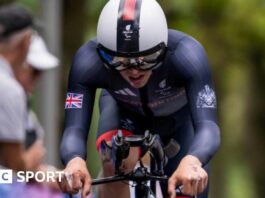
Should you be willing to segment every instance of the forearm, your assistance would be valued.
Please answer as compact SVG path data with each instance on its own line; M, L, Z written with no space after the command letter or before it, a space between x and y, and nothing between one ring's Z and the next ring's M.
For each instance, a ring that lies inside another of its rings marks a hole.
M195 134L194 139L190 147L188 154L196 157L200 160L203 165L207 164L214 154L215 154L219 147L220 143L220 131L218 126L215 122L208 120L204 120L206 121L202 121L195 126Z
M22 154L24 153L23 146L21 143L10 143L2 142L1 144L0 142L1 148L1 160L4 166L8 168L12 169L16 171L22 170L26 170L26 165L25 160L26 162L25 156Z
M69 127L65 129L63 137L61 144L60 151L61 158L64 164L66 165L69 161L75 157L79 157L83 159L86 159L86 151L87 133L89 132L83 131L85 130L80 128L74 127Z

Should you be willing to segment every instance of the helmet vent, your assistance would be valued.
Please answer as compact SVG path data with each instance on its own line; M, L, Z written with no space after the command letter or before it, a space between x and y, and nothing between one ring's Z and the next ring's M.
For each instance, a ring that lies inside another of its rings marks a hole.
M124 4L124 10L123 15L122 17L124 21L130 21L134 20L135 11L136 1L137 0L126 0Z

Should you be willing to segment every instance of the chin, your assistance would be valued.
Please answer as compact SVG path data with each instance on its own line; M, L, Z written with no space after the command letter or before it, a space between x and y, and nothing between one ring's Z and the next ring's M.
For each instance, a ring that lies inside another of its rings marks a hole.
M130 83L132 87L136 88L137 89L144 87L146 83L144 84L145 83L140 84L136 84L138 85L131 83Z

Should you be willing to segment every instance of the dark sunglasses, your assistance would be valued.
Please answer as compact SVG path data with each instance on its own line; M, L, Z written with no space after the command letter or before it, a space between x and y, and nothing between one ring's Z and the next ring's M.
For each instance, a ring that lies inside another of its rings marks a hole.
M42 74L42 71L38 69L33 68L33 74L34 76L38 76Z

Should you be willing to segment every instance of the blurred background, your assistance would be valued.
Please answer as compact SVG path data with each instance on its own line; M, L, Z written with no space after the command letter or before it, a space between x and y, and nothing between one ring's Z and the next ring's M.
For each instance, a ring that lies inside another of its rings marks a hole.
M211 66L218 99L219 119L222 135L222 143L220 149L212 161L211 187L210 198L261 198L265 193L265 92L264 84L265 80L265 0L160 0L159 2L165 11L170 28L177 29L193 36L203 44L208 54ZM96 36L96 25L99 14L107 0L0 0L0 5L9 2L18 2L28 7L36 18L37 28L40 33L45 39L51 52L61 58L61 67L53 71L49 71L45 73L34 98L34 106L46 131L45 142L47 149L47 162L56 165L61 165L58 150L63 127L64 107L68 75L72 58L76 50L85 42ZM93 177L96 177L100 168L95 146L95 135L97 127L98 110L95 106L88 146L89 151L88 158L88 165Z

